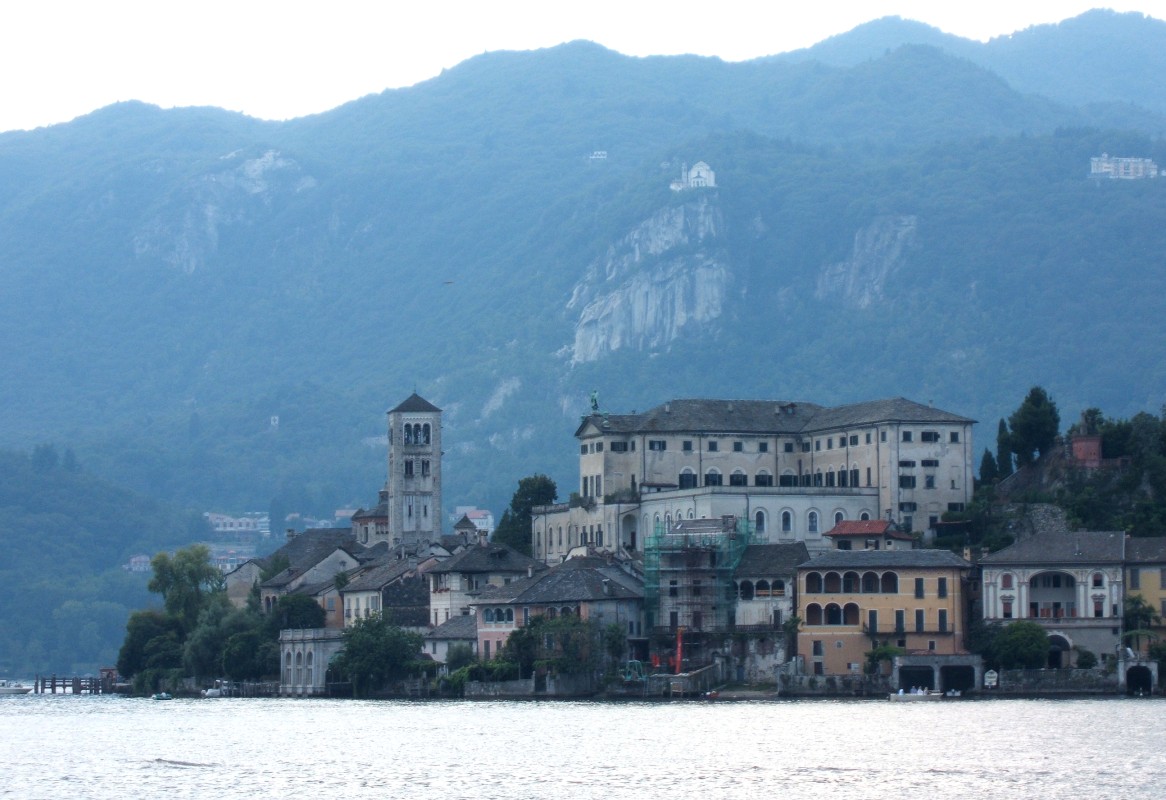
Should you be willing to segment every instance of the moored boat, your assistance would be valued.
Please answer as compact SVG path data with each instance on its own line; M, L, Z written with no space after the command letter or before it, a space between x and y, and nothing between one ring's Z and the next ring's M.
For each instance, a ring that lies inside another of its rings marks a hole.
M0 696L23 695L30 693L33 687L28 687L19 682L11 681L4 679L0 679Z
M905 692L901 691L897 693L891 693L888 698L892 702L934 701L943 699L944 694L940 692L933 692L926 690L919 692Z

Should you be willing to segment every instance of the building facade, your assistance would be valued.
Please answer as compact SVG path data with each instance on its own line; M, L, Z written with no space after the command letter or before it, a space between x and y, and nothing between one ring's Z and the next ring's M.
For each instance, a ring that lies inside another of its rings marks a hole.
M569 503L534 508L532 543L534 555L548 564L560 562L573 547L584 545L611 550L643 551L645 538L657 524L730 515L751 521L757 542L805 542L812 553L831 547L822 535L843 520L889 520L902 531L924 533L934 528L946 511L963 511L973 492L973 420L901 398L830 408L807 403L762 401L674 400L640 414L614 415L595 411L584 418L575 435L579 443L579 486Z
M798 635L798 653L804 659L806 672L813 675L862 674L866 653L882 643L902 649L909 655L948 656L966 655L963 642L966 619L966 581L972 565L948 550L870 550L835 550L815 557L798 567L798 611L803 623Z

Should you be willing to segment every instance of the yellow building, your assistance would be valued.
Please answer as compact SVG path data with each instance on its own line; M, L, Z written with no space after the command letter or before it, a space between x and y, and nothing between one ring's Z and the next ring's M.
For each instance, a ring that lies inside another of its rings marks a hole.
M798 616L803 620L798 636L798 653L804 660L807 673L813 675L861 674L867 652L880 645L898 646L909 655L944 656L965 654L966 586L970 563L948 550L836 550L819 555L798 567Z
M1125 582L1127 598L1140 595L1159 617L1159 621L1150 628L1158 637L1158 641L1166 641L1166 537L1132 537L1126 540L1125 553ZM1149 642L1144 640L1139 643L1143 651L1148 647Z

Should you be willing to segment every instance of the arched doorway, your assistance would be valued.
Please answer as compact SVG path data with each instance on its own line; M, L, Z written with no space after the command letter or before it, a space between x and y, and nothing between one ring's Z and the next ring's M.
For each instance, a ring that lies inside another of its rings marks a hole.
M1137 665L1129 668L1126 674L1126 685L1127 693L1134 695L1151 694L1153 687L1153 678L1151 670L1147 667L1142 665Z
M1048 668L1053 669L1058 669L1070 667L1069 660L1071 653L1071 645L1064 636L1056 634L1049 635L1049 651L1047 663Z
M929 689L935 689L935 678L933 668L926 666L901 666L899 670L899 688L907 690L913 687L921 687Z

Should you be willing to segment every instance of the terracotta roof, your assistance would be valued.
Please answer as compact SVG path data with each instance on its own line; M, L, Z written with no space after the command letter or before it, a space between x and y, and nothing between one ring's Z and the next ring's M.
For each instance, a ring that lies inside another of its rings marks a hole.
M845 520L836 524L834 528L823 535L834 537L857 537L884 536L895 539L911 541L913 537L906 533L900 532L893 523L883 520Z
M440 412L441 410L414 392L405 400L396 407L390 410L388 413L408 412L424 412L429 413L436 412Z
M1125 536L1124 532L1080 532L1062 531L1034 535L1024 538L1010 546L981 558L979 563L987 565L1020 564L1076 564L1121 563L1123 559Z

